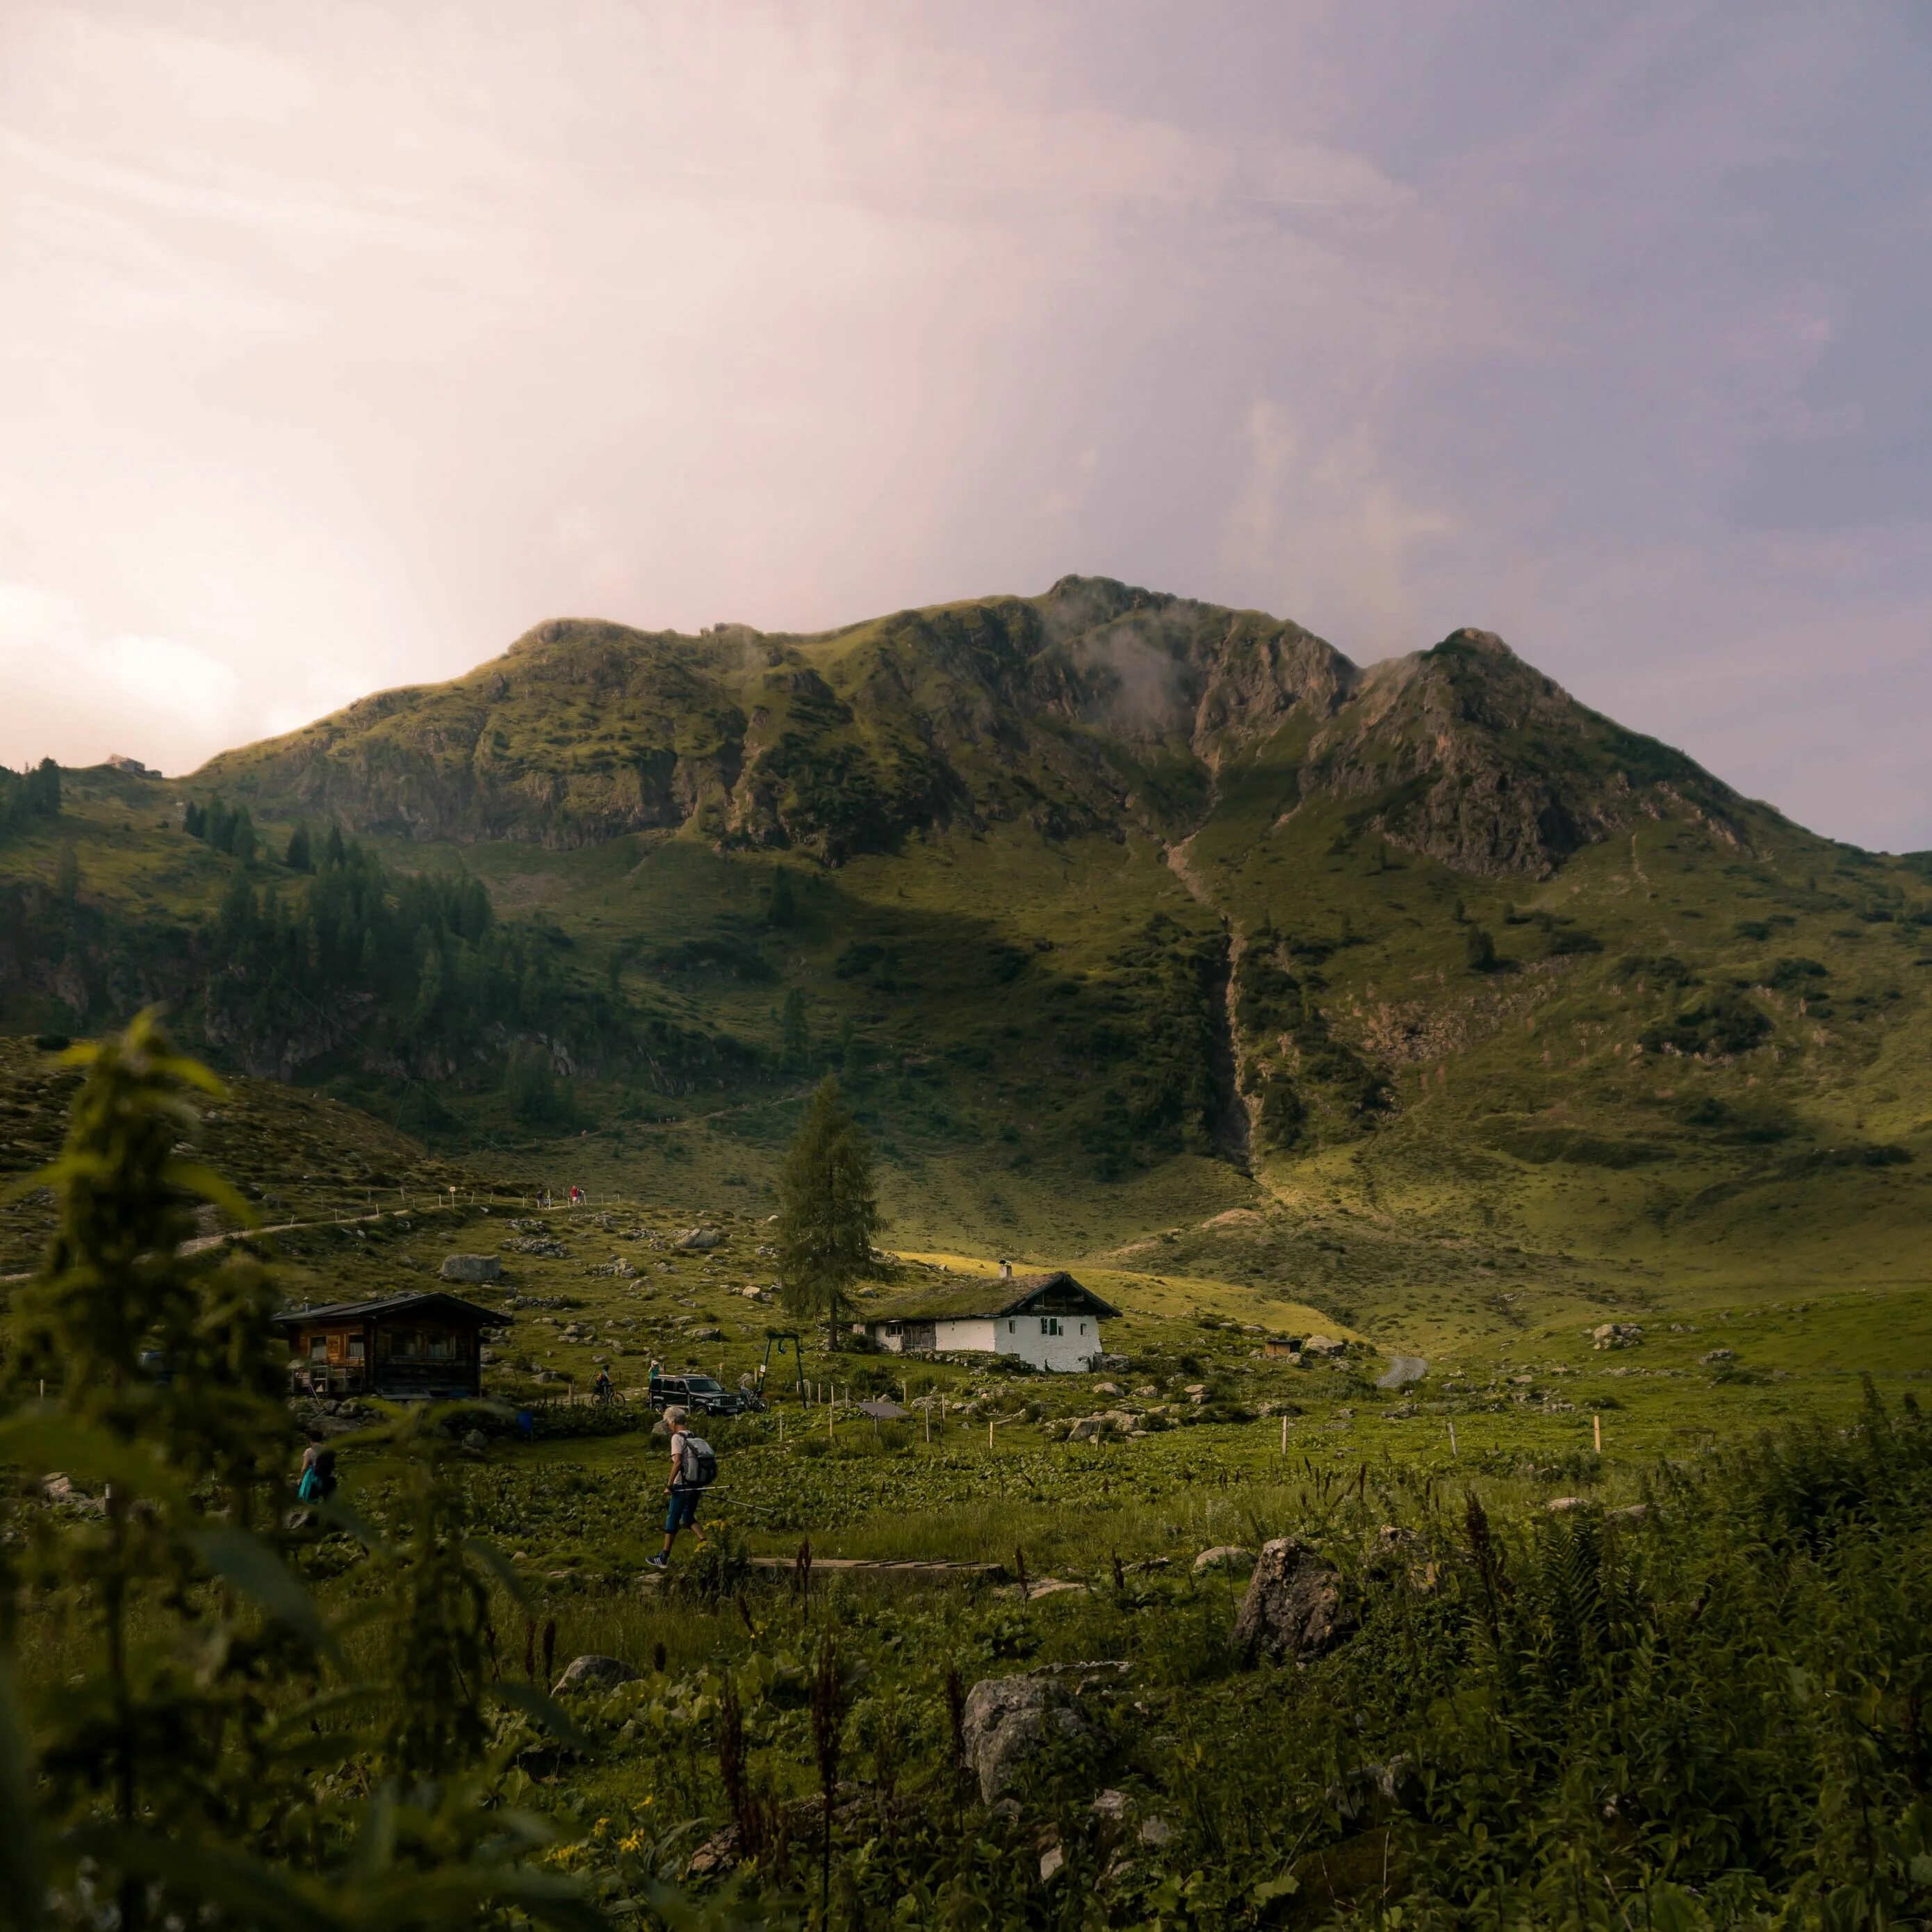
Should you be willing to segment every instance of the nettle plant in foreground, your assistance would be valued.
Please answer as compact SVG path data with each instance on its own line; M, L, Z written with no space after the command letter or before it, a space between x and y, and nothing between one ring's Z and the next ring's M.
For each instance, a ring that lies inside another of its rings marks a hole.
M72 1054L85 1072L60 1159L32 1181L54 1190L59 1225L42 1271L16 1298L0 1442L5 1508L0 1543L0 1922L16 1926L236 1924L324 1929L602 1920L566 1876L526 1864L546 1829L499 1802L503 1772L540 1722L562 1723L529 1688L492 1681L489 1610L499 1566L466 1532L460 1487L445 1470L446 1416L396 1414L370 1433L405 1468L403 1504L381 1535L332 1504L324 1521L291 1510L294 1439L269 1314L275 1286L259 1259L224 1247L184 1254L201 1202L246 1218L233 1190L192 1160L198 1098L220 1091L210 1073L174 1052L154 1018L143 1016L122 1037ZM374 1584L342 1615L326 1613L303 1580L307 1559L322 1538L359 1539Z

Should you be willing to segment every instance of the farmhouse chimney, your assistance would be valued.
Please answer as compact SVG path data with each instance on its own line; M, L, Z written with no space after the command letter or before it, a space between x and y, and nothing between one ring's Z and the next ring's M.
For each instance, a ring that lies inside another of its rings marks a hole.
M999 1263L1000 1279L1009 1282L1012 1277L1012 1263L1009 1260L1003 1260Z

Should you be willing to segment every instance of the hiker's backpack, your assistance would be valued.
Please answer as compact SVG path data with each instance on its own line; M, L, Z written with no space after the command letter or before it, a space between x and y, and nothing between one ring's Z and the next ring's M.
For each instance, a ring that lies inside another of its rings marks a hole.
M681 1486L686 1489L703 1489L715 1481L718 1472L717 1457L711 1446L702 1438L686 1432L682 1440Z

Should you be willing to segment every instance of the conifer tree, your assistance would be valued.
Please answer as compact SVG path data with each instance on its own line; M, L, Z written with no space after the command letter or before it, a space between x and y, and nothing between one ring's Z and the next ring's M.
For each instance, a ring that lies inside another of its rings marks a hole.
M290 837L285 855L285 862L290 870L301 873L308 873L314 870L310 836L305 823L298 822Z
M76 846L70 838L62 842L56 862L56 892L62 903L71 907L77 898L81 879L81 872Z
M768 908L768 923L775 928L789 928L796 922L796 905L793 888L788 871L782 866L775 868Z
M788 1151L779 1177L780 1214L777 1246L784 1301L789 1311L804 1318L822 1317L826 1323L828 1348L837 1348L844 1301L852 1286L871 1270L873 1242L880 1222L869 1143L846 1106L836 1077L829 1075L814 1091L803 1122Z

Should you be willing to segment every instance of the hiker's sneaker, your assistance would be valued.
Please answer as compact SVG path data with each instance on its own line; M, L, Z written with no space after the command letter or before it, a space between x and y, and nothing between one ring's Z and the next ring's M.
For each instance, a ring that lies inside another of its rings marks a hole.
M648 1566L659 1570L668 1570L668 1558L660 1555L646 1558Z

